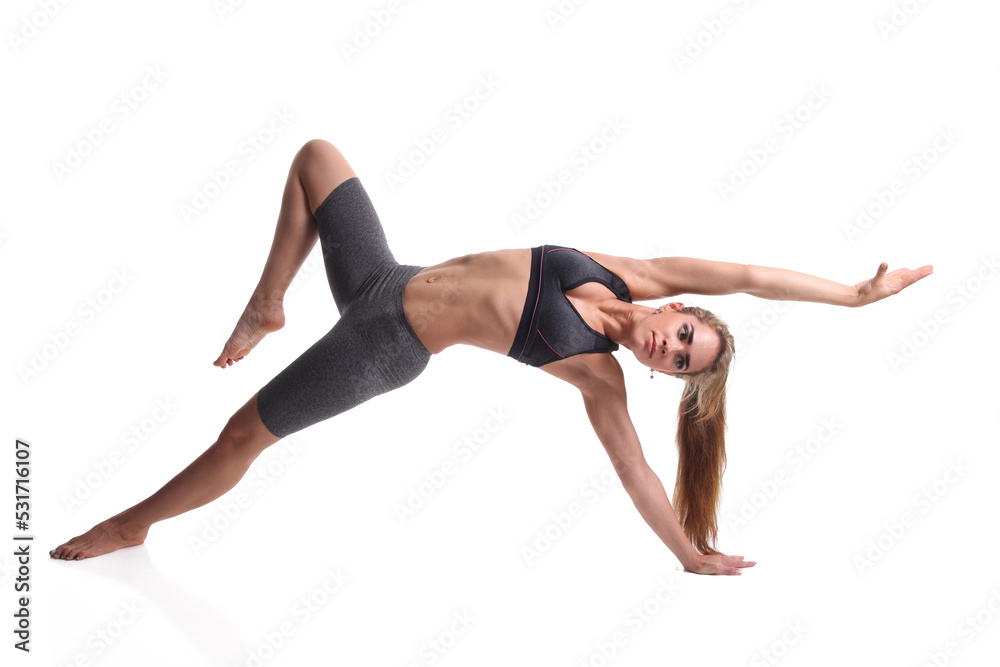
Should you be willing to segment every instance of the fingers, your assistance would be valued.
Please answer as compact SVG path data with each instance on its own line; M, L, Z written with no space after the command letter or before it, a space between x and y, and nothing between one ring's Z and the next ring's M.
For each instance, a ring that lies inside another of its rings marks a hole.
M744 567L751 567L755 565L757 561L746 561L743 556L727 556L727 564L733 566L741 568Z
M742 568L752 567L756 565L756 561L746 561L743 556L737 555L731 555L719 554L711 558L710 566L714 566L714 572L710 570L706 571L702 570L702 574L731 575L742 575Z

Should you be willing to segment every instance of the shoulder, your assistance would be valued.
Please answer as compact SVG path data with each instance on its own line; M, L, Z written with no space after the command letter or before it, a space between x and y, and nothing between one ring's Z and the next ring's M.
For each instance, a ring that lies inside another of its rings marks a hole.
M618 276L625 284L629 291L632 301L644 301L659 298L660 294L656 293L656 287L648 260L638 259L580 250L586 255L608 270Z
M538 369L563 380L579 389L584 395L611 394L625 394L624 374L616 358L610 353L588 353L575 355L568 358L546 364Z

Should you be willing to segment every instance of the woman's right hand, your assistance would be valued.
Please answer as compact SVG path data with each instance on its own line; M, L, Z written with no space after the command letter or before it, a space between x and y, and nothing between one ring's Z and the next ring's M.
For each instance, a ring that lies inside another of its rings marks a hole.
M755 565L756 561L745 561L742 556L719 554L713 555L698 555L696 561L690 567L685 566L684 570L698 574L706 574L739 575L743 573L740 568L751 567Z

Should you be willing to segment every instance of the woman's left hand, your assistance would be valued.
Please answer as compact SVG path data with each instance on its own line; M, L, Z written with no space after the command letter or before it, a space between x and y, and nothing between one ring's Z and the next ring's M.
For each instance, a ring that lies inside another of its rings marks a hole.
M874 278L855 284L858 294L857 306L867 305L874 302L895 294L922 278L933 273L933 267L929 264L913 270L902 268L886 273L888 264L884 262L879 266Z

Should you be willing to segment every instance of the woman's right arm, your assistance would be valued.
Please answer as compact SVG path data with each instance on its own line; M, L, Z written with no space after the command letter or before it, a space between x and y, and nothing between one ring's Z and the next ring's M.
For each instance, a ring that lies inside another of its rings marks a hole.
M680 561L684 569L693 573L739 575L744 564L740 556L705 556L696 550L683 530L660 479L645 461L638 438L625 405L624 389L620 392L606 392L584 393L584 403L594 429L605 448L625 489L639 513L652 530Z
M605 449L619 478L639 513L654 532L678 559L687 571L704 574L740 574L739 566L747 566L739 556L704 556L696 550L683 530L660 479L645 461L639 440L627 410L624 379L617 361L609 354L585 355L590 372L583 373L578 367L575 373L567 369L561 373L550 364L542 369L575 384L581 392L587 413L595 432Z

